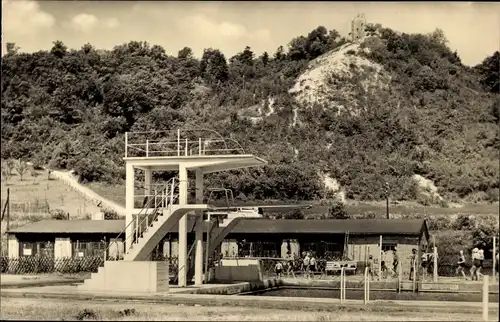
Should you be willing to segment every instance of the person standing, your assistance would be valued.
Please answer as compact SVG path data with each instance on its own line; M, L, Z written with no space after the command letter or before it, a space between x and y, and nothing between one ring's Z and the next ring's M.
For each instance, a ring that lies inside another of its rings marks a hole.
M316 272L316 270L317 262L315 257L314 254L312 254L310 260L310 269L312 273Z
M370 276L370 280L373 280L373 269L374 265L373 256L371 255L369 255L369 258L367 263L369 278Z
M456 270L456 274L454 275L458 275L460 272L466 281L467 279L465 272L465 257L463 253L463 250L460 250L459 255L458 266Z
M422 276L422 280L425 281L427 276L428 264L428 260L429 258L427 253L423 252L421 258L421 262Z
M396 276L400 275L398 273L399 257L397 251L397 247L394 247L393 256L393 264L394 276L398 277Z
M309 253L306 253L306 255L303 260L303 266L305 273L309 279L310 265L310 258Z
M477 270L480 265L479 256L479 252L478 248L475 247L472 251L471 257L472 261L472 265L470 271L471 276L471 280L478 280Z
M484 250L482 245L478 251L478 255L479 265L477 269L476 273L478 277L483 277L483 273L482 275L481 271L483 267L484 255Z
M414 247L412 250L412 254L410 256L410 276L409 280L412 281L413 279L413 275L416 268L416 265L417 251Z

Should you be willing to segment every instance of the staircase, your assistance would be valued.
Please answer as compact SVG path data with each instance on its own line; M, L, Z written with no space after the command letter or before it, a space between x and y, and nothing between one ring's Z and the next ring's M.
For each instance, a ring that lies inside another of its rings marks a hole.
M130 263L134 262L138 263L130 274L137 274L137 269L150 269L165 272L165 262L149 262L151 254L154 249L162 239L176 224L186 213L196 210L203 210L207 208L207 205L187 205L181 206L175 203L178 199L178 186L176 178L173 178L158 190L154 192L154 197L152 197L135 217L116 238L116 240L124 236L127 230L133 227L133 234L125 236L124 244L126 245L128 240L133 240L130 248L126 250L123 259L116 262L106 261L104 267L99 268L97 273L92 273L91 278L86 280L79 287L83 289L102 289L102 285L110 285L111 288L115 289L114 285L104 283L104 279L112 277L114 275L108 271L111 269L115 270L116 276L122 276L121 280L116 282L128 284L133 283L138 284L134 277L130 276L131 280L127 281L125 270L131 270L131 268L125 269L125 266L132 267ZM107 251L112 247L114 243L110 243ZM137 265L141 263L145 266L141 268ZM151 268L150 265L156 265L158 268ZM115 264L123 262L122 266Z
M238 223L243 219L248 219L252 218L257 219L262 217L255 208L240 208L236 211L228 213L228 218L222 221L219 227L212 226L207 237L211 239L208 246L208 252L209 256L213 254L217 248ZM188 263L187 279L190 280L194 277L194 259ZM212 232L215 232L215 235L212 239ZM197 247L193 247L194 250ZM207 250L205 247L205 253ZM206 256L206 253L203 254Z

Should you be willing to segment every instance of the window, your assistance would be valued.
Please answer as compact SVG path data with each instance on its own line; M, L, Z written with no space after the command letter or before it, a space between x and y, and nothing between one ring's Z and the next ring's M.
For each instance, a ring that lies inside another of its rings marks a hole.
M78 257L99 256L104 256L103 252L107 249L107 243L103 241L94 241L82 240L72 241L72 253L74 257Z
M397 243L384 243L383 241L382 246L382 251L390 251L395 249L397 245Z

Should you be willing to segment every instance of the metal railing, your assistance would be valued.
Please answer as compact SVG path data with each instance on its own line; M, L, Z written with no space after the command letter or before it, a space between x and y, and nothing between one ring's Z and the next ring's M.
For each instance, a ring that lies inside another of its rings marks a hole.
M138 242L139 236L145 232L149 226L149 223L154 222L160 212L160 208L164 208L172 204L175 199L178 195L173 193L177 187L176 182L176 178L174 177L164 184L160 196L156 193L152 199L151 197L141 209L139 213L135 216L135 220L130 221L122 231L117 236L113 241L111 241L105 252L107 254L114 244L118 249L118 244L123 242L118 239L124 235L131 226L135 224L134 233L125 237L123 243L125 246L130 238L134 238L132 245ZM146 225L143 231L139 232L140 226L145 223ZM139 219L144 211L146 212L144 217L139 223ZM147 215L147 211L153 207L153 212ZM120 258L119 251L117 251L118 254L115 258L116 261ZM131 249L125 249L124 256L129 250Z
M206 133L198 133L200 130L179 130L173 131L135 132L125 132L125 157L151 157L209 155L246 154L241 145L235 140L231 138L225 138L216 132L209 130L201 130L201 131Z

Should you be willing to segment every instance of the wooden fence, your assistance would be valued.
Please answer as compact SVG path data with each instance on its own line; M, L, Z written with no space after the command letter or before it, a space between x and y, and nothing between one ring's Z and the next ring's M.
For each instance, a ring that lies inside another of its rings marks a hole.
M0 259L0 272L6 274L34 274L55 273L72 274L88 272L88 273L97 272L99 267L104 266L104 261L103 256L72 257L55 259L50 256L28 256L16 258L10 258L3 256ZM177 258L158 257L153 259L158 261L163 260L169 260L170 274L176 274L177 270ZM108 260L115 260L112 258L108 258Z

